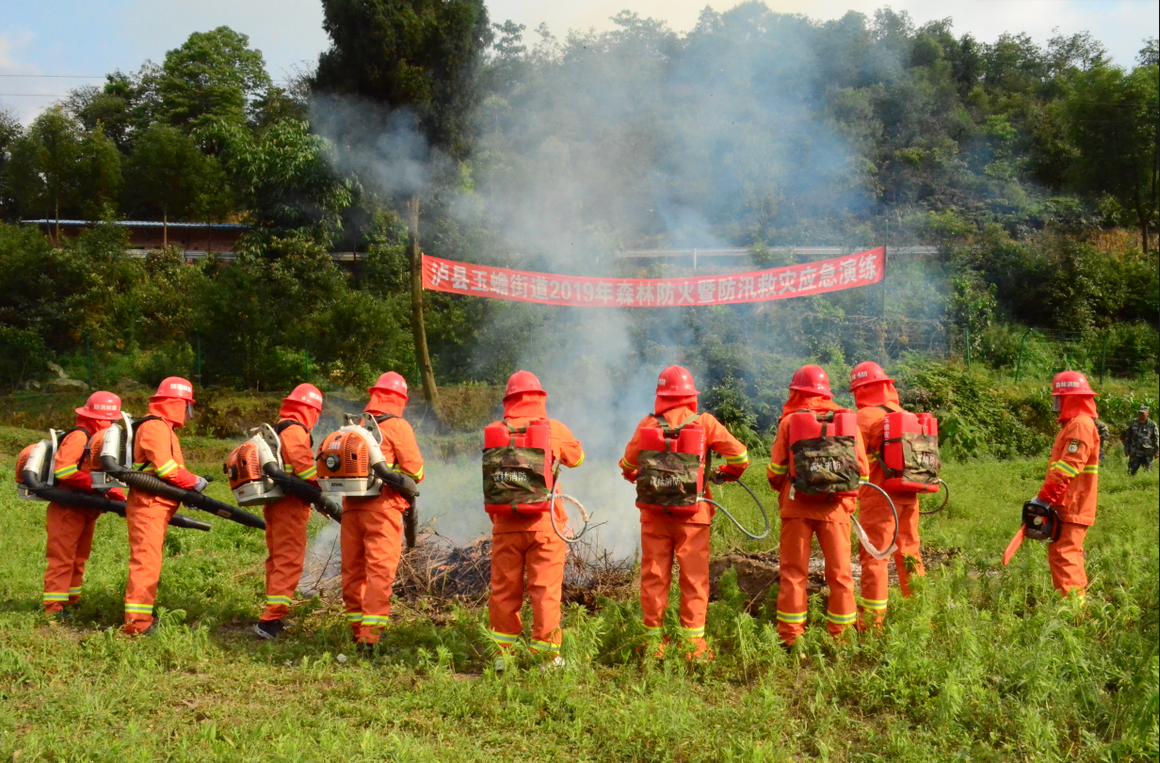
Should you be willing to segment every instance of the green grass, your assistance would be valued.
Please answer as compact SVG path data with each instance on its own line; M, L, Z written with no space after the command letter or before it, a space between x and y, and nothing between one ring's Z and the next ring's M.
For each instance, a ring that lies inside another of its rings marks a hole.
M606 602L600 612L568 611L564 670L541 671L526 663L498 676L492 671L484 611L457 609L432 618L414 606L402 606L375 658L355 656L335 605L316 601L297 606L295 631L280 643L259 643L247 629L261 611L264 547L260 533L216 520L212 534L171 531L158 604L164 612L157 635L132 641L118 634L127 557L124 522L112 516L100 520L83 603L73 624L52 624L39 613L44 541L42 505L14 500L11 471L15 447L36 437L34 432L0 427L0 538L0 760L104 761L505 761L1091 761L1157 759L1160 492L1155 473L1130 479L1120 456L1104 464L1099 519L1087 540L1091 587L1086 605L1059 599L1051 589L1043 545L1028 542L1007 570L998 561L1017 524L1019 505L1037 489L1042 461L951 463L945 473L955 492L945 513L922 520L927 547L961 552L931 574L911 601L893 597L885 631L838 644L814 626L793 656L778 648L773 622L741 612L740 596L726 583L710 610L709 630L718 654L714 663L693 666L637 658L639 608L635 602ZM775 548L776 531L764 542L744 541L722 522L715 529L714 550ZM758 521L737 488L726 488L725 500L752 526ZM759 467L746 479L768 501ZM218 458L209 440L194 450ZM817 623L822 603L815 597L810 614ZM227 496L219 482L210 491Z

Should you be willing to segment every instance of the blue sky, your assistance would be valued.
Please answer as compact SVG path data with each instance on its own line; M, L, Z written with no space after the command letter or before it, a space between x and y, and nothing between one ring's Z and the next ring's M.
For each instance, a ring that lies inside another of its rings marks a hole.
M225 25L250 36L252 44L264 53L271 75L280 79L296 67L315 60L328 41L321 27L321 7L318 0L197 0L0 0L0 76L0 86L0 108L13 109L25 123L71 87L101 80L47 77L42 75L86 75L97 78L116 69L134 71L147 59L161 61L166 51L180 45L190 33ZM917 23L951 16L957 34L968 32L987 42L1004 32L1025 32L1041 43L1053 35L1055 29L1064 34L1087 30L1107 46L1118 63L1130 67L1145 37L1157 36L1160 25L1160 0L896 0L891 7L907 11ZM723 11L736 4L734 0L494 0L487 5L493 21L512 19L533 29L543 21L561 38L568 29L608 29L610 16L624 9L667 21L674 30L688 30L705 4ZM839 17L850 9L869 14L885 3L859 0L765 0L775 11L801 13L820 19Z

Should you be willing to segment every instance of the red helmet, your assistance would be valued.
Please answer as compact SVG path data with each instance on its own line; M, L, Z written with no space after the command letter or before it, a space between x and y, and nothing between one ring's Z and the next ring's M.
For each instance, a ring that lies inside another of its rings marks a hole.
M506 386L504 400L519 394L533 392L547 395L538 378L533 373L523 370L519 370L510 376Z
M316 410L322 411L323 396L319 389L310 383L304 383L296 386L293 390L287 397L283 399L283 402L295 402L303 404Z
M792 377L789 389L811 393L829 398L833 397L827 373L820 366L810 364L799 368Z
M192 383L184 378L178 377L168 377L161 382L155 395L149 399L152 401L167 399L180 399L190 403L194 403L193 390Z
M83 407L75 409L76 413L93 419L113 421L119 419L121 414L121 399L115 394L104 391L97 391L90 396Z
M378 390L395 393L400 396L405 400L408 399L408 391L405 379L398 373L392 371L382 374L372 387L368 388L368 392L373 392Z
M687 369L674 365L666 368L659 374L655 395L663 397L684 397L698 395L699 391L695 387L693 377Z
M887 376L883 369L877 363L870 361L864 361L853 368L850 373L850 391L868 384L886 382L894 382L895 380Z
M1082 373L1075 371L1063 371L1054 376L1052 387L1052 396L1074 395L1097 396L1091 388L1087 379Z

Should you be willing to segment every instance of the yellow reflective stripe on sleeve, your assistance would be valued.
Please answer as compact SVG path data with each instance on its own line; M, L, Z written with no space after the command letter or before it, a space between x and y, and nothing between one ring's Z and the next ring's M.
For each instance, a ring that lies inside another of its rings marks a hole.
M749 462L749 458L747 450L740 454L726 457L726 462L729 464L735 465Z
M70 476L78 471L78 466L72 465L59 469L54 472L54 476L58 478L62 478Z
M289 464L284 464L283 467L284 472L288 474L292 474L294 473L293 468L293 466Z
M405 475L417 481L421 479L424 473L424 467L420 467L419 472L412 473L407 471L397 464L391 467L395 471Z
M771 462L768 465L768 470L777 475L785 475L788 471L788 464L776 464Z
M586 454L582 450L579 460L570 468L576 468L582 465L586 458Z
M1088 465L1083 468L1082 472L1086 474L1098 474L1099 470L1099 464L1091 464L1093 465Z
M637 469L637 465L630 462L626 458L622 458L619 464L622 469L627 470L633 470Z
M157 476L163 477L177 470L178 466L175 460L171 459L156 470Z
M314 479L317 475L317 466L313 465L309 468L297 473L297 475L300 479L307 480Z
M1063 461L1057 461L1050 467L1058 470L1071 477L1075 477L1080 471Z
M878 460L877 456L873 453L869 453L868 455L868 459L871 464L877 463L879 461Z

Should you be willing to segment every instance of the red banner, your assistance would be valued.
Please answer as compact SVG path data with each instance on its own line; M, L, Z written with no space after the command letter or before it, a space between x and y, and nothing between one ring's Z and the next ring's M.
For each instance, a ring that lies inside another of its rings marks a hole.
M878 283L883 277L884 248L880 247L860 253L819 261L766 270L724 275L653 279L598 278L531 272L469 264L423 255L423 287L429 290L506 300L577 306L645 307L690 306L755 302L830 292Z

